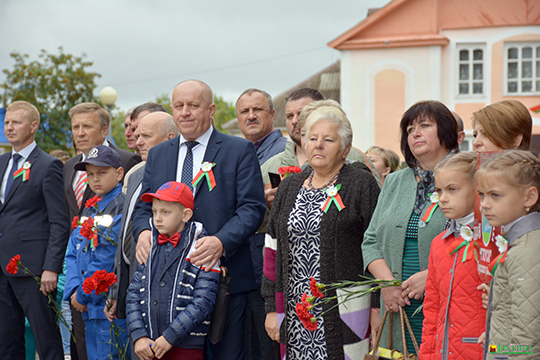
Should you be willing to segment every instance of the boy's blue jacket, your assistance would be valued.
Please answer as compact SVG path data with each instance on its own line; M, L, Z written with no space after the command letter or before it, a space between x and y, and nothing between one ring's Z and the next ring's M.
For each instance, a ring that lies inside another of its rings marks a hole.
M189 262L189 254L194 250L194 246L197 239L207 235L201 223L189 221L181 233L181 238L165 264L157 262L156 250L159 245L157 239L158 233L154 228L153 235L152 248L146 265L139 265L128 289L126 311L126 317L128 332L133 342L144 336L154 340L162 335L172 345L176 347L203 349L205 338L209 330L211 317L215 304L220 277L219 270L219 261L211 271L205 272L203 267L198 267ZM161 319L165 318L168 325L163 332L159 334L158 313Z
M102 215L109 215L113 218L110 227L99 226L98 239L98 244L96 248L90 247L86 251L88 240L80 235L81 226L78 226L71 234L66 255L66 263L67 271L65 288L64 293L64 300L71 302L70 297L76 291L76 299L82 305L87 305L89 311L82 314L83 319L106 319L105 315L103 311L105 305L104 300L102 295L95 295L94 291L90 294L84 293L82 286L85 279L92 276L96 270L105 270L108 272L114 272L114 260L117 246L106 240L99 234L104 233L118 243L118 235L120 231L121 219L125 196L121 191L122 187L119 183L114 189L102 197L101 201L97 203ZM98 213L94 207L83 209L82 216L95 218Z

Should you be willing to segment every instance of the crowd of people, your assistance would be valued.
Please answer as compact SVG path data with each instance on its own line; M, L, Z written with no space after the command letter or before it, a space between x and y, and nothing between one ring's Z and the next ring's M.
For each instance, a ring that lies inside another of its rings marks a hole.
M41 360L166 359L260 359L359 359L387 344L394 350L428 359L532 359L540 352L540 160L530 152L532 120L529 110L516 100L503 100L473 113L474 152L459 152L464 136L462 119L438 101L421 101L408 108L400 122L403 165L395 152L375 145L363 152L353 147L352 125L342 107L313 88L299 88L284 98L288 138L274 128L275 110L271 95L254 87L243 92L236 102L237 123L245 138L222 134L212 124L216 109L211 88L200 80L185 80L174 87L171 98L171 116L160 104L146 103L129 110L124 125L128 150L119 149L105 139L110 129L110 114L96 103L81 103L69 110L75 157L60 149L47 154L33 141L41 120L35 105L16 100L6 108L4 131L14 151L0 156L3 177L0 186L0 240L5 246L0 255L0 356L21 360L38 353ZM496 240L500 253L490 270L493 277L487 285L478 272L477 244L473 242L476 192L480 198L481 212L489 226L503 228ZM399 286L388 286L364 296L343 302L339 291L329 287L321 306L310 305L319 294L318 286L368 278L380 279L373 284L399 280ZM531 351L504 355L491 347L516 343ZM478 167L479 152L499 152ZM402 319L407 318L409 331L403 336ZM50 307L51 299L57 299L59 308ZM57 320L59 310L67 322ZM25 317L31 330L25 332Z

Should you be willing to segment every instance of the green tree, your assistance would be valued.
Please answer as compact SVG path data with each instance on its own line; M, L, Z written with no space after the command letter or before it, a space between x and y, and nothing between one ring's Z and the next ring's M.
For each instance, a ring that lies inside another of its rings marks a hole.
M41 115L40 126L36 135L36 141L43 150L48 152L54 149L72 150L72 140L70 120L68 113L71 107L82 102L98 102L93 92L96 87L95 80L102 76L98 73L87 71L94 63L85 59L87 55L77 56L63 52L63 47L59 47L57 54L52 54L42 49L37 60L28 62L29 55L16 52L9 54L15 61L14 69L3 69L6 80L0 87L4 90L0 98L5 106L10 103L17 100L24 100L36 105Z
M125 130L124 126L125 118L125 111L122 110L115 113L113 108L112 119L112 129L109 130L112 136L117 147L129 150L127 147L127 142L125 136Z
M214 94L214 102L216 105L216 112L214 116L214 120L216 129L221 132L225 133L228 132L220 127L225 123L235 118L236 117L235 108L233 104L226 101L220 96ZM156 98L155 102L164 106L171 115L170 106L171 104L169 95L165 94L162 94Z

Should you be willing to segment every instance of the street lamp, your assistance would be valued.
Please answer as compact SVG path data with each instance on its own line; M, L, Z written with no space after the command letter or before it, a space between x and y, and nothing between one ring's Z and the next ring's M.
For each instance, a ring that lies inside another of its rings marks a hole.
M105 86L101 91L99 95L101 101L107 108L109 112L110 118L109 128L108 135L108 141L112 143L112 109L116 100L117 100L117 93L115 89L109 86Z

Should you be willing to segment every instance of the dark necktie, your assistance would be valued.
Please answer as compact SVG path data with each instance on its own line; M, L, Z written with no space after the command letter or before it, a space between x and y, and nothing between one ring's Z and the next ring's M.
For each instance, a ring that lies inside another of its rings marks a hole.
M186 155L183 164L182 168L181 181L183 183L189 187L192 192L193 190L192 184L193 178L193 155L192 148L199 144L197 141L185 141L186 149Z
M18 161L23 157L20 155L15 153L12 157L12 166L10 170L6 184L6 188L4 194L4 199L6 198L10 188L13 182L14 173L17 171L18 167Z

